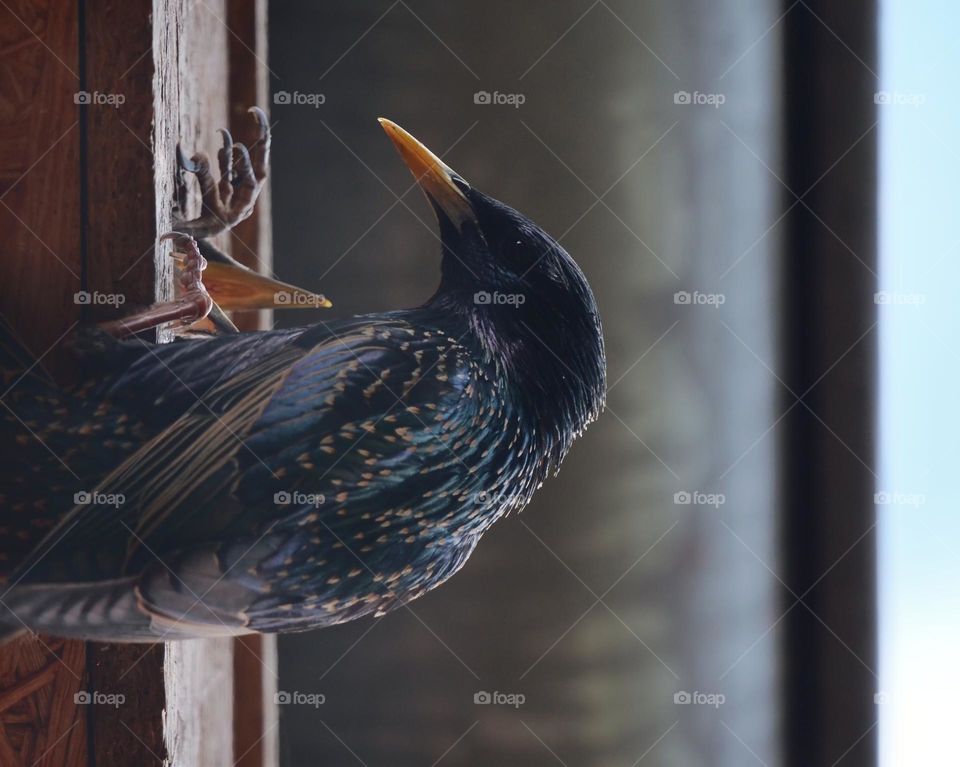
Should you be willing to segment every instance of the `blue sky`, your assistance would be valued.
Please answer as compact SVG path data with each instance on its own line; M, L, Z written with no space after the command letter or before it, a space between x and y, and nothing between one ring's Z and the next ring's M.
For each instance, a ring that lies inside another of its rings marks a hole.
M880 89L892 95L880 106L881 176L880 196L881 288L892 302L880 306L881 369L879 490L888 492L893 502L879 505L880 537L881 689L888 701L879 707L882 766L956 764L956 710L960 709L960 496L960 408L956 402L960 396L960 211L958 207L960 176L960 95L957 84L960 74L960 6L947 0L884 0L882 7Z

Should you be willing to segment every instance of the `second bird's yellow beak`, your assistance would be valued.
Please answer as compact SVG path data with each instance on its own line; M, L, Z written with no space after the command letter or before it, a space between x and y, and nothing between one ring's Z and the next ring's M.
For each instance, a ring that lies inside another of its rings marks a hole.
M229 311L267 309L310 308L330 308L333 304L321 294L316 294L293 285L262 275L235 262L223 263L209 259L203 275L203 281L214 301L223 309Z

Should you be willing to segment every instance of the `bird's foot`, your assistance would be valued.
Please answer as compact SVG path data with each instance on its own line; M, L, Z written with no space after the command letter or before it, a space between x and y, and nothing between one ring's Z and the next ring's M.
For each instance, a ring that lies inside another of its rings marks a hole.
M253 115L258 131L258 139L249 147L234 140L227 130L220 130L224 144L218 153L220 180L214 181L208 157L200 152L188 160L178 144L174 215L176 230L201 241L200 246L210 262L205 281L215 302L207 317L220 332L238 332L223 311L286 308L328 308L332 304L323 296L262 275L244 266L218 250L206 240L231 228L251 215L267 178L271 141L270 126L265 112L257 106L247 110ZM184 213L187 201L186 172L195 174L200 186L202 207L200 216L188 220Z
M228 229L250 216L267 178L271 140L270 127L266 114L258 107L251 107L248 111L254 116L258 130L258 139L249 149L242 143L235 143L227 130L220 129L224 144L218 152L220 179L216 183L211 172L209 159L205 153L194 154L188 161L178 144L177 151L178 170L175 182L176 198L174 211L175 227L179 231L199 239L211 237ZM187 220L184 216L187 194L184 172L195 174L200 185L202 209L198 218Z
M206 259L201 255L196 241L192 236L179 232L171 232L161 236L160 241L173 240L173 250L171 255L179 264L179 295L175 300L156 304L125 318L101 324L102 329L115 337L122 338L172 322L188 325L210 315L215 306L202 281L202 274L207 265Z

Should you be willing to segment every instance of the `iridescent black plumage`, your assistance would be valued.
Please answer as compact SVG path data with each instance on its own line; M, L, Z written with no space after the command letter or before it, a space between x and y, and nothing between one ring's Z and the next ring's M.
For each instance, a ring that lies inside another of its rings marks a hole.
M8 540L33 549L13 571L0 597L15 616L0 613L0 622L59 634L141 640L233 632L302 630L390 609L440 584L464 563L484 531L503 514L523 507L602 406L606 385L603 346L597 309L583 274L562 248L522 215L482 194L442 165L443 178L421 182L438 212L444 248L441 285L424 307L321 324L302 329L243 334L157 346L92 337L85 343L89 379L72 392L60 393L35 376L12 388L2 427L4 441L19 445L17 473L2 484ZM91 492L94 502L73 504L77 492Z

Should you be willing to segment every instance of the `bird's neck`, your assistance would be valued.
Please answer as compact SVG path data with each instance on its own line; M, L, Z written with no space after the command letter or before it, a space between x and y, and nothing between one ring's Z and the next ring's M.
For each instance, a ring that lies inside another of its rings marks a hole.
M570 344L582 343L576 338L558 338L550 334L551 328L539 325L513 309L492 310L488 307L478 306L461 296L439 293L422 308L443 318L444 325L466 344L473 347L483 364L489 367L491 379L498 381L505 393L537 432L540 452L548 457L551 467L556 468L575 438L598 414L603 405L604 379L601 340L597 356L592 349L569 348ZM593 369L591 359L598 357L601 367Z

